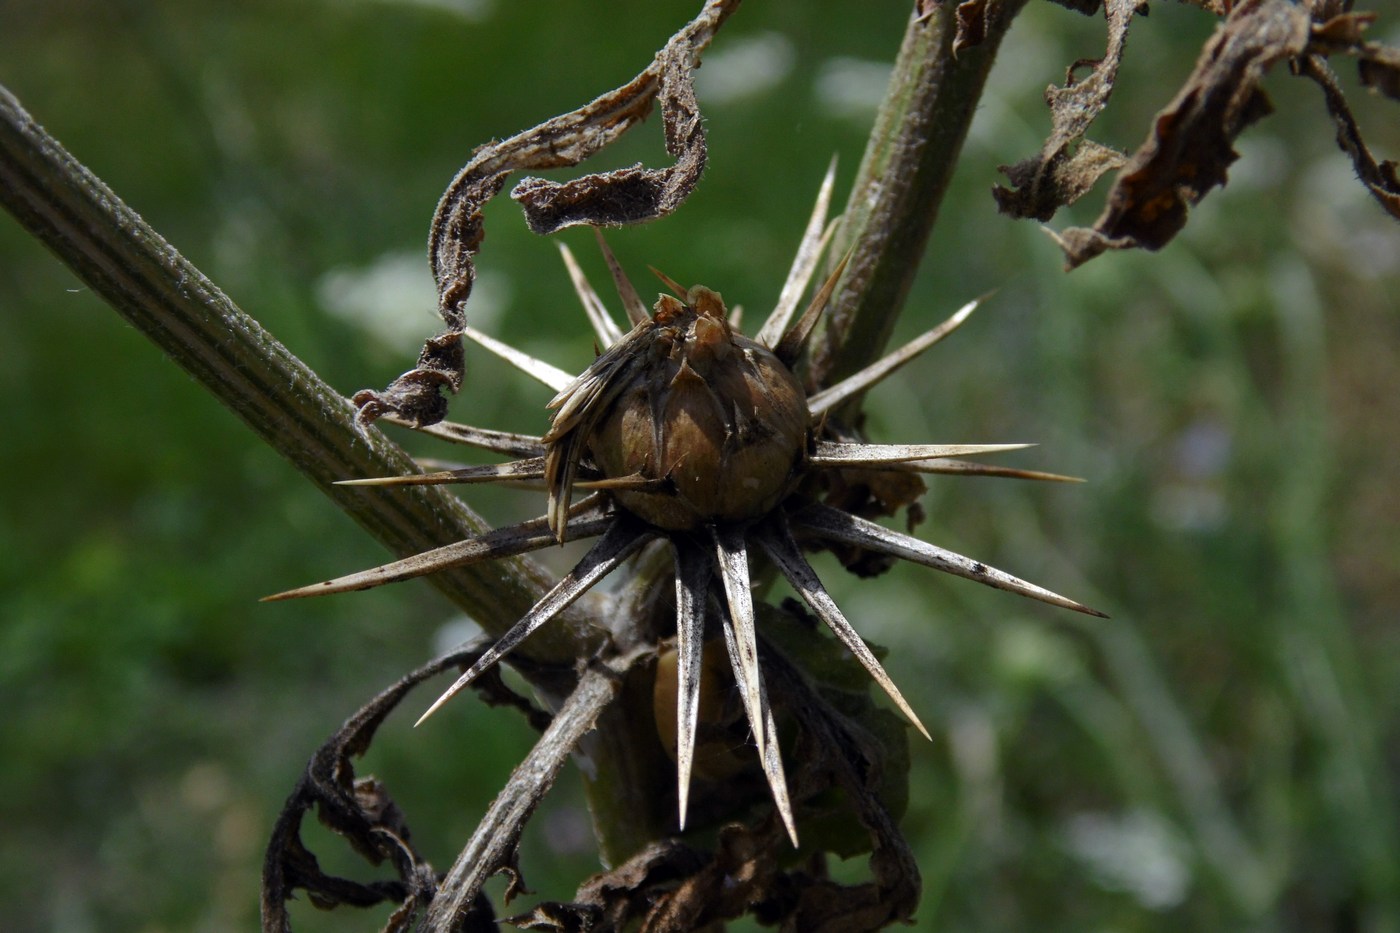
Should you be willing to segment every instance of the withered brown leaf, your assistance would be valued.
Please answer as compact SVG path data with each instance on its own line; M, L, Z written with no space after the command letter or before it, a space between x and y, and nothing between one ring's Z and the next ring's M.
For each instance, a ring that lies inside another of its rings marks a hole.
M1358 69L1362 83L1375 89L1391 99L1400 100L1400 50L1382 46L1371 57L1363 57L1358 63Z
M1315 81L1322 89L1328 110L1333 119L1336 129L1338 145L1351 159L1358 178L1382 207L1395 218L1400 219L1400 176L1397 172L1397 163L1389 160L1378 163L1362 139L1357 123L1349 108L1332 71L1320 56L1310 54L1300 62L1298 73Z
M438 886L436 871L414 848L405 818L383 783L371 777L356 778L353 759L366 754L381 723L418 684L447 670L471 665L484 649L470 645L424 665L378 694L347 720L313 755L277 820L265 855L261 893L262 929L267 933L287 933L292 929L286 905L300 889L319 907L353 906L368 907L388 901L399 904L385 930L409 930L434 897ZM398 878L363 882L326 874L301 838L301 823L311 811L373 866L390 861ZM477 685L489 705L511 705L523 710L538 729L548 725L548 716L512 690L495 673ZM490 899L477 898L463 917L463 931L495 929Z
M998 169L1008 176L1013 188L996 187L993 193L1000 210L1015 217L1049 220L1059 207L1073 203L1089 191L1102 175L1123 165L1126 157L1116 150L1084 138L1084 134L1105 106L1113 89L1132 18L1138 9L1136 0L1108 0L1105 9L1108 37L1105 55L1097 61L1077 62L1070 67L1064 87L1049 87L1044 97L1052 112L1052 131L1038 155ZM1092 72L1076 81L1075 70L1084 65L1092 65Z
M661 68L660 95L667 152L676 159L675 165L662 169L646 169L640 164L599 174L592 174L561 184L537 178L523 179L510 194L521 205L531 230L543 236L572 225L618 226L653 220L674 211L695 188L707 160L703 126L691 79L691 64L688 50L668 46L659 58Z
M1340 12L1314 25L1311 50L1323 54L1338 52L1352 54L1357 58L1358 71L1361 82L1392 99L1400 99L1400 49L1366 41L1363 34L1377 19L1376 14L1368 12Z
M1198 202L1212 187L1225 184L1228 166L1239 157L1231 145L1240 132L1272 110L1259 84L1266 71L1276 62L1302 54L1309 44L1311 24L1306 9L1283 0L1243 0L1206 44L1192 73L1171 103L1156 116L1149 138L1124 166L1110 191L1105 209L1092 228L1069 228L1058 236L1070 269L1108 250L1137 247L1154 250L1163 246L1184 226L1189 206Z
M466 322L466 305L475 277L474 259L484 236L481 208L501 191L512 172L576 166L612 143L645 118L660 97L668 152L678 160L670 169L648 170L637 166L589 176L562 184L526 179L513 194L521 202L532 230L545 233L573 224L622 225L653 219L678 208L694 187L705 162L704 134L691 83L693 68L723 22L737 8L739 0L708 0L695 18L671 38L650 65L629 82L575 110L550 119L513 137L481 146L447 188L440 201L430 230L429 257L439 293L439 312L446 325L444 332L427 341L415 367L381 391L363 390L353 397L362 426L391 413L418 425L434 424L446 417L446 401L441 391L459 392L465 374L461 332Z

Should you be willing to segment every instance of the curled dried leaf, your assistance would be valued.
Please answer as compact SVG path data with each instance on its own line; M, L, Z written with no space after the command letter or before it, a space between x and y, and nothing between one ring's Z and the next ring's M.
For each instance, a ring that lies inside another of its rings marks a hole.
M379 694L347 720L313 755L275 824L264 861L262 885L262 927L265 933L289 933L291 925L286 906L300 888L316 906L326 909L342 906L370 907L387 901L400 904L386 929L408 929L437 892L437 874L412 845L406 821L384 784L371 777L356 778L352 759L366 753L379 726L415 686L450 668L470 664L481 652L473 647L446 655L418 669ZM301 821L314 808L322 822L374 866L389 862L398 876L394 879L362 882L326 874L301 838ZM490 929L493 921L490 902L480 898L467 913L463 929ZM507 694L528 708L533 708L496 679L481 687L498 702L512 703Z
M446 403L440 391L459 392L465 374L461 338L475 275L473 259L484 237L482 207L502 190L512 172L576 166L607 146L645 118L660 96L668 150L678 161L671 169L649 170L635 167L594 175L563 184L527 180L515 189L532 229L544 233L577 223L620 225L652 219L677 208L693 188L705 162L704 135L691 84L691 71L718 29L738 5L738 0L708 0L698 15L669 41L649 66L628 83L571 112L553 118L508 139L481 146L448 187L438 205L430 233L429 255L439 294L439 311L447 329L426 342L416 366L381 391L363 390L353 397L362 426L390 413L420 426L436 423L446 416Z
M561 184L537 178L526 178L513 189L510 196L520 203L532 231L543 236L573 225L618 226L654 220L675 210L696 187L706 161L704 131L692 83L690 49L670 45L660 54L660 96L667 152L678 161L665 169L647 169L640 165L586 176Z
M1132 18L1138 11L1137 0L1108 0L1105 10L1108 34L1105 56L1097 61L1078 62L1070 68L1064 87L1049 87L1044 97L1052 112L1052 132L1038 154L1013 165L999 167L1012 183L1012 188L996 187L993 193L1000 210L1015 217L1049 220L1058 208L1072 203L1088 192L1103 174L1121 167L1126 157L1118 151L1085 138L1085 133L1105 106L1113 90ZM1092 65L1089 75L1076 80L1075 73L1082 65Z
M1313 52L1323 54L1342 53L1354 55L1357 59L1359 77L1362 83L1392 99L1400 100L1400 49L1364 40L1365 31L1377 20L1376 13L1333 11L1329 8L1327 18L1323 19L1314 10L1313 40L1310 47Z
M1162 247L1185 225L1188 209L1214 187L1225 183L1229 166L1238 156L1231 145L1240 132L1272 110L1259 84L1266 71L1278 61L1303 54L1308 45L1312 26L1306 9L1282 0L1243 0L1205 46L1193 72L1171 103L1156 118L1149 138L1127 162L1110 190L1106 207L1092 228L1070 228L1058 236L1070 269L1107 250L1138 247L1153 250Z
M1300 63L1298 73L1315 81L1323 91L1327 107L1336 128L1338 145L1351 159L1358 178L1381 206L1395 218L1400 219L1400 176L1397 172L1397 163L1393 161L1377 162L1362 139L1358 126L1336 81L1335 75L1320 56L1306 56Z

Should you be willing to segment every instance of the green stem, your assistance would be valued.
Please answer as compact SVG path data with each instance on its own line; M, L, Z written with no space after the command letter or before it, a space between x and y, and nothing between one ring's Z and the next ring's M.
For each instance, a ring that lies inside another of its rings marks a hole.
M956 3L939 4L926 19L912 18L899 52L887 92L874 126L836 238L835 256L850 248L851 259L829 306L826 329L815 357L814 372L825 385L853 373L879 356L890 336L913 281L1001 39L1026 0L993 0L984 38L977 46L952 51L956 30Z
M336 487L336 479L406 473L416 469L407 454L378 430L357 431L352 406L243 311L31 118L11 93L0 86L0 203L131 324L140 330L379 541L401 557L480 533L487 526L458 499L438 487L415 487L389 492ZM489 631L500 635L544 592L549 582L528 560L497 560L434 574L429 580ZM521 650L543 664L568 663L597 649L602 634L575 612L572 624L548 626Z

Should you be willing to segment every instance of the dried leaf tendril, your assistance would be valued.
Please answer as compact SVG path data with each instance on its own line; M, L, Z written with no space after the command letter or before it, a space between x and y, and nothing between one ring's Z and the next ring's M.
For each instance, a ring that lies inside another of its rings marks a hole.
M579 224L602 226L630 224L662 217L676 209L694 188L705 165L706 153L703 126L694 94L692 72L717 30L738 6L738 0L708 0L699 15L675 35L636 78L569 113L557 116L513 137L481 146L448 186L439 203L430 228L429 255L439 295L439 312L447 328L426 342L416 365L381 391L363 390L353 396L362 426L391 414L417 425L432 425L446 417L447 403L441 391L459 392L464 376L463 333L467 323L466 305L476 276L473 261L484 236L481 208L501 191L512 172L572 167L597 153L644 119L659 98L667 150L677 161L670 168L650 169L637 166L586 176L561 184L527 177L511 194L522 206L531 229L542 234Z

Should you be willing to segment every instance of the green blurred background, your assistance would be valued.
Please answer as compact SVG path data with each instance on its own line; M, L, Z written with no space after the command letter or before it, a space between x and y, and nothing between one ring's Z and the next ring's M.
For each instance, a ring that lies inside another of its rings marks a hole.
M994 213L995 168L1034 153L1049 126L1041 94L1073 61L1103 54L1103 22L1038 2L1020 18L1005 47L898 334L922 331L973 295L1000 290L958 335L869 398L870 434L879 441L1040 442L1007 462L1081 475L1083 487L934 477L921 534L1111 612L1112 622L1089 621L913 567L861 582L818 564L858 629L895 650L888 666L936 736L915 747L908 829L925 876L921 930L1400 930L1400 831L1396 811L1400 580L1400 232L1353 180L1313 88L1279 73L1268 84L1279 113L1243 137L1231 184L1198 208L1186 232L1160 254L1109 254L1068 276L1044 232ZM0 220L0 478L0 924L8 931L233 931L255 926L260 853L273 819L311 751L364 699L461 636L469 624L422 582L319 601L260 606L260 595L382 562L381 550L6 218ZM436 324L423 244L436 197L474 146L575 106L631 77L698 2L516 3L481 0L237 2L10 0L0 8L0 76L39 121L290 348L346 393L396 376ZM824 167L838 153L843 199L906 18L907 2L749 2L723 30L701 74L711 162L699 191L676 216L611 238L625 264L715 286L756 316L772 305ZM532 736L513 714L461 702L417 732L408 711L391 718L365 768L388 782L434 863L445 867ZM553 245L530 235L505 197L489 208L474 323L570 370L587 364L592 346ZM1182 80L1214 21L1190 7L1161 4L1135 26L1118 92L1093 136L1129 149ZM530 829L522 869L542 897L565 898L597 865L575 775L566 776ZM478 354L455 418L538 433L548 393ZM1345 77L1373 147L1400 154L1396 109L1361 92ZM497 522L540 511L530 493L473 489L467 500ZM656 121L603 157L605 167L663 159ZM299 930L376 929L379 918L302 907ZM1094 219L1104 185L1053 226ZM588 235L564 234L602 286ZM312 830L330 866L367 873Z

